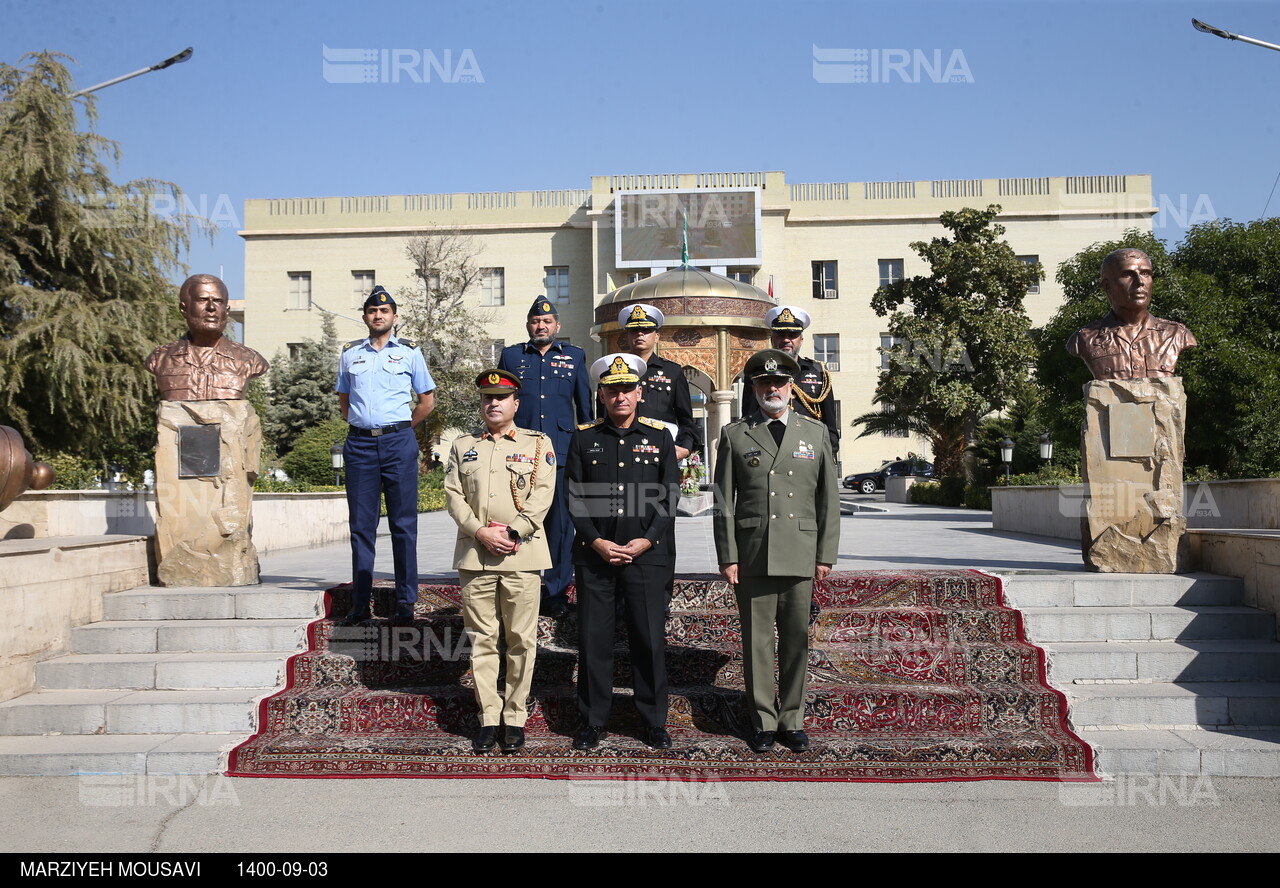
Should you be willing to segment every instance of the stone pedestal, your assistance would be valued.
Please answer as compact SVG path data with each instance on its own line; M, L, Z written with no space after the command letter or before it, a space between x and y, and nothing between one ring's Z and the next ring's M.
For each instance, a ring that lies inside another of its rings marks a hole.
M1091 569L1102 572L1173 573L1185 568L1185 519L1183 512L1183 477L1185 409L1186 401L1180 377L1123 380L1093 380L1084 386L1086 416L1082 436L1082 475L1086 488L1086 512L1081 524L1083 559Z
M259 419L248 400L211 400L207 401L161 401L158 412L158 440L156 458L157 548L159 581L166 586L241 586L259 583L259 563L250 535L252 483L258 472L262 437Z

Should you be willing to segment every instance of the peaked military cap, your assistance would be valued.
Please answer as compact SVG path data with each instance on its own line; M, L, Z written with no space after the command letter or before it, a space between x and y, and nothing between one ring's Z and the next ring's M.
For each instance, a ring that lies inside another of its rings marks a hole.
M792 306L780 305L769 310L764 317L765 324L772 330L778 331L799 332L807 329L811 322L810 316L805 310Z
M798 362L787 353L777 349L765 349L752 356L748 361L744 370L744 375L751 380L767 377L793 378L800 370Z
M517 392L521 386L520 381L513 373L495 368L491 368L483 371L477 375L475 382L481 394L509 394Z
M363 305L364 310L380 305L390 305L394 312L398 310L395 302L392 296L380 285L375 285Z
M610 353L592 363L589 373L589 378L596 379L599 385L611 385L638 384L647 370L647 363L636 355L625 353Z
M664 322L664 314L654 306L642 303L622 308L618 315L618 324L625 329L657 329L662 327Z

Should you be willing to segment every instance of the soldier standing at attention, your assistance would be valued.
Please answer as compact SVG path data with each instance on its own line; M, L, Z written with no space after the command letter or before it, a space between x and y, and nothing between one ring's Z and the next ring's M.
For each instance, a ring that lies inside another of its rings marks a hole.
M766 349L749 358L744 373L761 405L762 413L727 425L720 438L714 481L724 501L712 524L721 575L734 587L741 622L747 704L754 731L747 743L753 751L766 752L778 741L797 754L810 746L803 729L808 652L808 628L813 582L827 577L838 555L840 514L837 476L825 426L789 408L788 389L800 366L782 350ZM775 692L775 629L777 637L777 683Z
M530 337L528 342L504 348L497 367L519 378L523 395L515 416L515 423L519 428L540 431L550 436L557 458L555 496L546 521L546 540L550 549L552 565L543 574L542 613L559 619L568 612L566 589L572 577L572 547L574 531L564 499L564 458L575 427L592 419L591 393L587 375L587 361L584 349L555 340L561 326L555 304L544 297L538 297L528 311L526 327Z
M447 509L458 526L454 560L461 584L464 623L472 641L471 661L482 728L472 742L476 752L487 752L495 746L502 723L501 751L514 752L525 744L524 727L537 647L537 631L539 572L552 564L542 525L555 491L557 459L548 435L515 427L520 382L513 374L494 368L477 375L483 426L454 440L445 485ZM499 636L506 638L505 693L498 695Z
M347 625L369 620L375 543L381 496L385 494L396 578L394 623L412 623L418 592L416 545L419 447L413 429L434 410L434 384L416 342L391 335L397 316L395 300L380 286L375 286L364 304L362 318L369 330L369 338L348 342L341 353L336 386L342 416L349 424L344 453L353 563L352 609L341 622Z
M636 708L646 725L645 744L658 750L672 747L667 730L668 692L665 664L665 587L674 565L674 522L679 494L678 471L673 441L662 424L638 414L644 363L634 355L614 353L594 362L589 375L599 381L599 397L608 416L580 427L570 445L566 473L568 506L577 531L574 553L580 634L577 694L582 724L572 743L576 750L595 748L603 737L612 701L614 632L618 601L623 603L628 632Z
M800 356L799 352L803 339L803 332L812 323L809 314L802 309L790 306L776 306L765 314L764 321L770 330L772 348L785 352L798 363L799 369L791 383L791 409L803 416L822 422L828 429L833 456L838 456L840 432L830 374L821 362ZM748 380L744 398L743 416L759 415L761 409Z

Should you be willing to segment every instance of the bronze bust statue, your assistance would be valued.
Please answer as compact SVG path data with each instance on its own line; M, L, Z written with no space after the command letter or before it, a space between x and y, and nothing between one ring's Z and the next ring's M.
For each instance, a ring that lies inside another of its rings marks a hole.
M226 338L224 332L228 318L229 294L225 284L217 277L206 273L190 276L182 285L179 294L181 309L188 326L188 333L180 339L157 348L146 360L146 369L155 375L162 400L240 400L249 381L265 373L270 365L258 352Z
M1178 356L1183 349L1196 346L1197 340L1184 324L1151 316L1149 311L1152 283L1152 265L1146 252L1131 248L1121 248L1107 255L1101 265L1101 283L1112 309L1105 317L1082 328L1073 334L1067 344L1068 352L1084 360L1095 378L1100 380L1169 377L1175 375Z

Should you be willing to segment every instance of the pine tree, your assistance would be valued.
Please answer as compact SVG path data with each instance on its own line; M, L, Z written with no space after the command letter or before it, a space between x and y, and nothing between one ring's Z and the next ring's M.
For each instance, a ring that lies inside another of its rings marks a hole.
M322 423L339 417L339 403L335 388L338 359L340 348L332 315L324 314L322 320L322 338L318 341L310 339L305 340L296 358L288 359L282 352L276 355L269 373L270 399L263 421L264 433L282 455L291 450L304 432Z
M21 69L0 62L0 368L0 420L17 427L34 453L66 451L97 459L130 460L154 445L156 388L142 364L154 347L177 338L183 330L173 279L186 273L180 258L188 246L192 224L205 233L211 229L187 215L160 217L152 211L156 205L181 206L181 192L173 184L148 178L115 185L107 163L119 163L119 146L91 131L96 118L93 97L74 98L74 85L59 55L48 52L25 55ZM84 110L90 131L80 132L76 109Z

